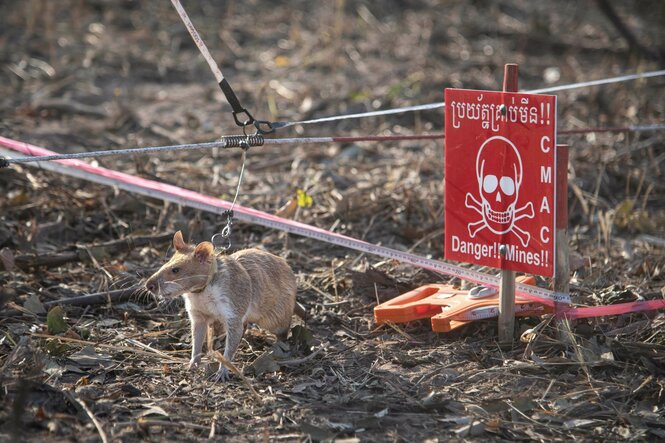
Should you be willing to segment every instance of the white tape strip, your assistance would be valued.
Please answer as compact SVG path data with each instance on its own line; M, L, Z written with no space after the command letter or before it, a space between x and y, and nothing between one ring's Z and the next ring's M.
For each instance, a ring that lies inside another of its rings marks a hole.
M493 318L499 317L499 306L489 306L474 309L451 317L452 320L465 321L469 321ZM517 304L515 307L515 313L530 311L534 312L543 311L543 306L536 303L530 304Z
M392 259L483 285L498 288L501 280L496 276L486 274L456 265L377 245L298 222L282 218L260 211L236 205L234 210L236 217L240 220L333 244L366 253ZM131 192L222 215L225 210L231 209L231 203L185 189L98 167L76 160L66 160L32 164L42 168L93 182L116 187ZM569 294L555 292L539 287L516 283L516 293L525 298L551 305L555 302L570 304ZM0 137L0 144L28 154L37 152L41 155L51 155L55 153L39 147ZM9 157L16 156L15 152L0 149L0 153Z
M204 42L197 31L186 12L182 6L179 0L171 0L173 5L190 34L193 40L197 46L200 52L208 64L217 82L220 83L224 78L223 74L209 52Z

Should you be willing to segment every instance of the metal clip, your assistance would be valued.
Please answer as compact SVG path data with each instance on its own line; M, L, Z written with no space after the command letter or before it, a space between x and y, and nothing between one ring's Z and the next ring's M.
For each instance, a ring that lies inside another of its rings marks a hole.
M253 124L255 121L253 117L250 113L250 112L243 108L237 111L233 110L232 114L235 122L238 126L245 127ZM246 115L247 119L241 122L238 116L243 114Z
M255 129L254 133L250 135L254 136L268 134L275 132L275 128L272 122L263 120L255 120L251 113L243 108L237 111L233 111L232 113L235 123L239 126L243 128L243 133L247 136L246 128L253 125ZM247 117L245 120L241 121L239 117L243 115Z
M263 135L267 134L274 133L276 128L275 127L273 123L274 122L267 121L255 120L253 124L255 125L256 131L254 135ZM265 127L266 129L263 128Z
M234 215L232 210L226 210L222 215L227 217L226 226L222 229L221 233L218 233L212 236L211 241L216 248L219 248L225 251L231 248L232 243L230 238L232 230L233 220L233 215ZM224 240L225 244L218 244Z

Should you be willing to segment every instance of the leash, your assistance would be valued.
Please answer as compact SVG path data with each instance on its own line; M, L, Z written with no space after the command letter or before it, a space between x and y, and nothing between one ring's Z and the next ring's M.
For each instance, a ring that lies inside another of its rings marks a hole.
M219 67L212 57L208 49L179 0L171 0L173 5L204 59L205 59L216 80L232 109L232 115L236 124L243 129L243 133L247 135L246 128L253 125L255 128L254 136L261 134L262 135L274 132L271 121L256 120L248 110L242 106L240 101Z
M226 224L220 233L217 233L212 236L211 241L214 247L226 251L230 249L232 245L231 238L232 228L234 217L234 210L239 193L245 170L247 149L243 149L242 156L242 163L237 183L235 194L230 208L226 210L221 215L226 218Z

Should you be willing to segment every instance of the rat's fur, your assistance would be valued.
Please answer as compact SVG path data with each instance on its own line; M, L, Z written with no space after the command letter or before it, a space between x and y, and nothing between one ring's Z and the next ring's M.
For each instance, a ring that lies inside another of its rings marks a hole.
M191 323L192 349L190 368L195 367L200 361L203 342L207 330L209 351L212 340L212 328L217 321L222 324L226 332L224 358L231 361L239 345L247 323L251 322L275 334L280 340L286 340L295 308L301 317L304 310L296 305L296 278L285 260L265 251L253 248L239 251L230 255L216 255L211 242L202 242L195 247L184 243L182 234L179 230L174 236L173 242L176 252L168 262L146 281L146 288L150 291L171 299L182 294ZM229 376L222 364L216 377L223 380Z

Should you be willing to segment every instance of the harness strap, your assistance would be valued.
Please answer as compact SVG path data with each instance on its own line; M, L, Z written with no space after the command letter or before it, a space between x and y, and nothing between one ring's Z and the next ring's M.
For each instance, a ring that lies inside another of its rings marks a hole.
M212 281L215 275L218 270L217 257L214 257L212 265L210 267L208 275L206 282L202 287L195 290L188 291L189 293L193 293L198 294L204 291Z

